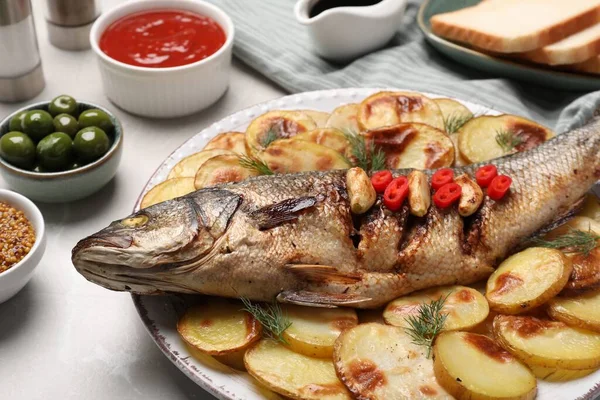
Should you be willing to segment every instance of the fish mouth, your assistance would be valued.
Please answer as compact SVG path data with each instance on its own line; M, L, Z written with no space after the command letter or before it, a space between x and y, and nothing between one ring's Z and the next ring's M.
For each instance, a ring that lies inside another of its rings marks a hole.
M125 249L129 248L133 242L133 238L130 236L116 236L100 232L78 242L72 251L73 258L82 251L89 248L96 247L104 248Z
M156 287L153 283L147 280L147 277L137 277L130 274L126 273L127 267L123 265L107 265L95 262L84 260L78 260L75 265L78 271L89 281L111 290L122 291L128 291L139 294L160 294L164 292Z
M128 291L135 294L146 295L162 294L174 291L188 293L195 293L195 291L189 288L181 282L175 282L169 279L169 276L160 276L160 272L157 276L151 272L140 271L132 268L126 265L114 264L108 264L100 262L83 259L74 260L75 266L79 273L89 281L111 290L120 291Z

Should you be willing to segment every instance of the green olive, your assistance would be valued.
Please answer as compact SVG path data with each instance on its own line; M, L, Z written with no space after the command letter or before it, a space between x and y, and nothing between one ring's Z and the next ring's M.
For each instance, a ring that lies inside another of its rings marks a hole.
M75 116L77 115L78 108L78 104L76 100L72 97L67 95L60 95L51 100L48 106L48 111L53 117L63 113L69 114Z
M54 127L55 132L63 132L68 134L72 138L74 138L76 134L79 130L79 125L76 119L71 115L63 113L55 116L53 121Z
M110 146L110 140L104 131L97 127L87 127L78 132L74 140L74 149L78 159L85 163L91 162L103 156L108 150Z
M97 127L101 129L106 133L111 133L114 128L112 121L107 113L101 110L97 109L89 109L81 113L78 120L80 128L93 127L93 126Z
M23 121L27 113L27 111L21 111L11 118L9 125L9 130L12 131L17 131L24 132Z
M37 157L41 167L51 171L65 170L72 162L73 142L68 134L61 132L55 132L43 138L38 144L36 150Z
M0 138L0 157L1 157L11 164L21 168L28 169L33 166L35 159L35 146L32 140L25 134L21 132L12 131L7 133Z
M28 134L33 141L37 142L54 131L53 117L48 112L41 110L34 110L27 112L23 122L24 133Z
M48 172L48 170L47 170L39 164L36 164L32 170L34 172L41 173Z
M71 170L79 168L83 165L76 161L74 161L66 168L69 170Z

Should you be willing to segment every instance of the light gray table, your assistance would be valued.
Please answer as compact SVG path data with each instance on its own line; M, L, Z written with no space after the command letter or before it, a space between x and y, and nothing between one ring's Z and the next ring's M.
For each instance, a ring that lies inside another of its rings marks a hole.
M42 0L32 0L47 87L38 97L29 101L46 100L63 93L104 105L113 110L123 123L125 134L123 159L116 177L100 192L90 198L68 204L39 204L47 224L48 238L47 248L43 259L30 283L16 296L0 306L0 399L11 399L207 399L212 398L182 373L160 352L144 329L128 294L108 291L88 282L76 272L70 261L70 252L77 240L103 227L113 220L129 214L146 181L165 158L183 142L210 124L233 112L263 101L281 96L285 93L243 66L235 63L228 92L218 103L203 112L184 118L169 120L151 120L133 116L113 106L103 93L94 55L91 50L82 52L66 52L53 47L48 42L42 12ZM25 104L0 104L0 118ZM100 1L104 11L120 1L116 0ZM7 188L6 183L0 179L0 187Z

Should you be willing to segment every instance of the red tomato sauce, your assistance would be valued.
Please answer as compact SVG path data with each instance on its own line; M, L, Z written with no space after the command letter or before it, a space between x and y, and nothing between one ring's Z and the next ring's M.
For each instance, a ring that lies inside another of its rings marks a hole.
M128 15L112 23L102 34L99 44L102 51L110 57L118 61L135 66L154 68L162 68L179 66L193 63L203 59L215 53L222 47L226 40L226 36L222 27L209 17L191 12L175 10L157 10Z

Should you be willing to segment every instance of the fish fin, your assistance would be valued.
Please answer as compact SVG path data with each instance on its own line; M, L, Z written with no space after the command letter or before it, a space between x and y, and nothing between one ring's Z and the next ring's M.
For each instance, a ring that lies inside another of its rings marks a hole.
M362 274L357 273L343 272L339 271L336 267L324 265L298 264L286 264L285 269L299 275L309 281L319 283L355 284L362 279Z
M278 226L286 222L296 220L302 212L315 206L318 201L317 197L311 196L287 199L275 204L269 205L249 213L249 216L256 221L259 230L267 230Z
M535 232L526 239L519 244L511 253L517 252L522 250L530 246L533 239L541 237L558 227L566 223L578 213L582 209L585 202L585 196L575 202L570 208L558 215L549 223L544 226Z
M313 307L330 308L334 308L338 306L347 306L359 304L365 302L371 301L373 299L357 295L338 293L330 293L306 291L283 291L277 295L277 301L284 303L288 303Z
M536 237L544 235L567 222L577 214L582 209L585 202L585 197L582 197L573 204L570 208L558 215L550 222L544 226L534 233L531 237Z
M536 234L539 235L545 234L558 227L566 223L578 213L582 209L585 202L585 197L583 197L578 200L568 209L559 215L553 220L548 224L539 230Z

